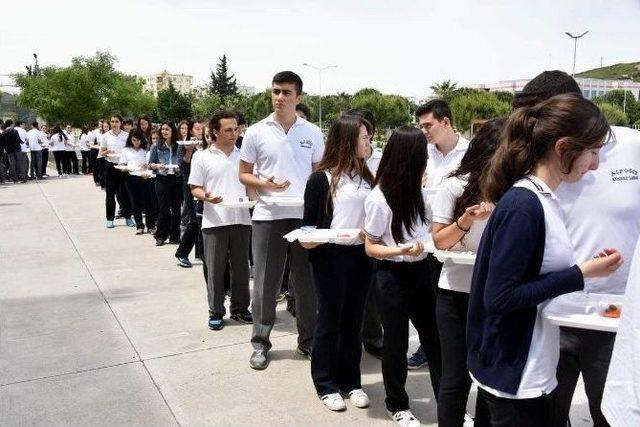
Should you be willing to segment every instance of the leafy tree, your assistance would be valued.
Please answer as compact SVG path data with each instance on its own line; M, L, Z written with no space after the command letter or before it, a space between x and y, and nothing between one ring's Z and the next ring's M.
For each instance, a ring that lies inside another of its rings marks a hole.
M629 120L626 114L623 112L621 108L614 104L606 102L599 102L598 105L610 125L615 126L629 126Z
M160 122L168 121L177 122L181 120L190 118L192 115L192 99L190 94L183 94L176 90L172 83L170 81L168 87L158 92L157 103L157 107L153 118Z
M226 55L223 55L219 60L219 62L216 66L216 70L211 72L211 82L209 88L209 93L220 96L223 100L228 97L238 95L238 90L236 80L233 75L228 76L228 68Z
M449 80L445 80L440 83L436 83L430 86L431 91L432 90L434 97L442 99L446 101L450 101L455 95L458 90L457 83L453 83Z
M488 119L500 117L509 115L511 105L491 92L477 91L472 91L465 95L457 95L451 100L450 105L452 111L455 127L461 131L466 131L470 129L473 120L480 119Z
M211 94L206 94L193 100L193 112L195 116L207 119L216 111L220 109L234 111L246 112L250 104L250 97L245 96L240 94L223 99L219 95Z
M98 52L92 57L74 57L69 67L43 67L38 76L29 76L25 74L18 74L14 76L17 86L21 88L18 103L33 110L50 123L69 123L75 126L81 126L106 116L113 112L118 112L126 116L132 116L151 111L155 104L154 98L143 91L143 83L141 79L121 73L114 68L116 60L112 55L106 52Z
M369 110L373 113L376 120L378 129L381 131L386 128L394 128L411 122L411 117L409 101L405 98L397 95L385 95L374 89L368 88L357 92L352 98L350 104L350 108L364 108Z
M625 98L625 90L612 90L599 97L594 98L593 100L595 104L608 103L616 106L627 114L630 124L640 120L640 102L636 100L631 91L626 91L626 100Z
M245 115L249 123L255 123L261 120L272 112L271 90L267 89L264 91L256 94L251 97L248 102L248 106L245 111Z

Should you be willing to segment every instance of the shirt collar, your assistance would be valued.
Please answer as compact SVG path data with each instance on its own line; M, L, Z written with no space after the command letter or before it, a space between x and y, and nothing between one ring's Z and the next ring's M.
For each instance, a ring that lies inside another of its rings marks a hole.
M541 194L552 199L557 200L558 198L546 183L536 176L531 174L526 176L525 179L532 183L534 188Z
M218 154L222 154L226 156L228 155L214 144L211 144L209 148L208 148L211 153ZM229 156L235 153L240 151L240 150L235 144Z
M280 123L275 120L275 112L272 112L266 119L266 123L269 124L278 125L276 126L283 127ZM298 125L302 124L303 119L296 115L296 121L293 123L292 128Z

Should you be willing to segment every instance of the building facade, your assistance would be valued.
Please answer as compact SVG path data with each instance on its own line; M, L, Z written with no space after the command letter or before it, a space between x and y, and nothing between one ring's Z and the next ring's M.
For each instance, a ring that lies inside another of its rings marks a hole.
M164 70L163 72L156 74L143 77L145 81L145 90L151 93L155 96L157 96L158 92L164 89L168 88L170 81L177 91L184 94L190 93L193 85L193 76L182 74L171 74Z

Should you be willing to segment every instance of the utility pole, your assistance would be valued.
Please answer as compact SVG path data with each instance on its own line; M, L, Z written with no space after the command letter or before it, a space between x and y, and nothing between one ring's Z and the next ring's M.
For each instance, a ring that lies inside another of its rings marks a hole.
M587 34L589 32L588 30L581 34L582 35L576 36L573 35L569 32L565 32L565 34L574 40L574 47L573 64L573 68L572 77L576 76L575 75L576 63L577 42L577 40Z

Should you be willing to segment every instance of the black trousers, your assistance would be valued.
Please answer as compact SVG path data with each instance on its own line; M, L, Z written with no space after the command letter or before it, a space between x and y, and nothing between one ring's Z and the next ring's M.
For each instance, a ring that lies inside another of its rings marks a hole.
M609 426L600 408L605 384L616 334L609 332L570 328L561 328L560 335L560 357L556 374L558 382L554 411L553 426L566 426L569 418L571 403L579 375L582 374L589 405L590 413L595 427Z
M464 419L468 397L471 385L471 379L467 369L466 360L467 356L466 337L466 331L469 294L462 292L438 289L436 308L436 316L441 348L441 359L446 362L442 364L442 374L438 398L438 426L443 427L463 427ZM476 402L475 427L489 426L488 411L479 394Z
M158 212L158 200L156 191L155 186L155 179L148 179L145 181L149 198L149 203L148 210L147 214L151 215L154 220L151 227L149 226L149 222L147 222L148 229L149 228L155 228L157 222Z
M372 276L372 285L369 290L365 307L363 323L363 328L362 337L365 348L378 349L382 348L383 342L383 332L379 309L375 294L375 272Z
M157 225L156 237L164 240L168 237L171 242L178 242L180 238L180 222L181 214L180 210L183 197L181 177L173 175L157 175L155 186L159 207Z
M82 174L86 174L90 171L89 170L88 168L89 162L90 151L81 151L82 160L82 164L81 168Z
M65 163L65 152L63 151L53 151L57 172L59 176L60 176L66 173L65 170L66 170L64 165Z
M46 175L47 173L47 168L49 157L49 149L44 149L43 147L42 152L42 164L41 175Z
M125 185L127 174L115 168L113 163L109 162L105 162L105 170L106 198L105 202L106 214L106 219L112 221L115 219L116 200L116 195L119 191L123 192L127 195L119 200L120 206L124 218L130 218L131 216L130 198L126 192Z
M312 280L317 294L317 317L313 340L311 367L312 378L318 395L324 395L341 391L348 393L352 390L361 388L361 380L360 365L362 349L361 333L364 308L371 279L373 260L365 254L364 245L349 246L329 244L324 244L312 250L309 255L312 273Z
M75 151L65 151L65 155L67 168L67 174L78 174L79 170L78 159Z
M382 371L386 394L385 404L389 411L394 412L409 409L409 402L405 387L407 372L407 357L409 333L409 321L412 322L418 333L421 342L425 348L434 396L438 397L441 374L441 351L435 315L436 296L430 281L430 271L427 259L415 262L378 261L376 274L377 298L384 330L382 367Z
M148 190L148 186L144 178L137 176L128 175L126 178L126 189L129 196L134 218L138 229L143 229L144 225L142 215L143 211L145 214L145 220L148 229L155 227L155 214L149 210L150 204L150 195Z
M95 168L97 157L99 150L97 149L92 148L88 153L89 157L88 169L88 173L93 173L94 177L94 181L96 184L98 183L95 177L96 177L95 172Z
M480 388L479 387L478 392L487 405L490 416L490 425L493 427L546 427L551 425L554 401L556 390L548 395L530 399L509 399L497 397Z
M175 256L179 258L183 258L188 257L194 246L196 246L196 258L202 258L202 252L197 244L200 233L200 229L196 218L195 205L188 182L190 170L190 164L184 162L181 167L182 173L184 212L187 224L181 237L179 245L176 251Z
M104 158L96 158L95 168L93 172L94 182L100 185L104 190L105 186L105 181L104 174L106 159Z

